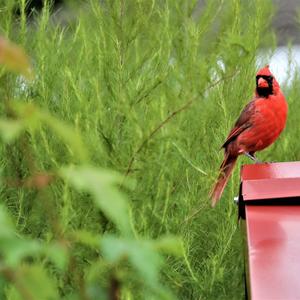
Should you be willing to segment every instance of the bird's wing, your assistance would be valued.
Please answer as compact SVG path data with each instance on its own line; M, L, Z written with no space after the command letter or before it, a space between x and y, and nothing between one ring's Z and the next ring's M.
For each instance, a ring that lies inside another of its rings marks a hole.
M253 100L247 104L241 113L237 121L236 122L234 127L230 132L223 145L222 144L222 148L225 148L226 146L246 129L252 126L252 118L255 113L256 108L255 105L255 100Z

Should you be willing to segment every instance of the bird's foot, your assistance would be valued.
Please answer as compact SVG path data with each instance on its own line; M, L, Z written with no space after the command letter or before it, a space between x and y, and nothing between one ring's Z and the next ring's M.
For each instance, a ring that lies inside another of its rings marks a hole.
M262 164L263 162L256 158L254 154L250 154L249 152L244 152L245 155L252 160L257 164Z

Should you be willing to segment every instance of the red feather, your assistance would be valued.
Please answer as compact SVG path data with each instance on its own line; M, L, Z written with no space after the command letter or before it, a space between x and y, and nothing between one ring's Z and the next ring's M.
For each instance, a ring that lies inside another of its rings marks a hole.
M246 105L227 138L222 146L225 150L224 159L220 167L220 172L217 180L210 194L213 207L221 197L224 189L232 172L238 156L246 152L254 155L255 152L262 150L272 144L278 137L284 128L286 123L288 107L285 98L280 89L279 85L267 66L258 71L257 75L257 85L254 99Z

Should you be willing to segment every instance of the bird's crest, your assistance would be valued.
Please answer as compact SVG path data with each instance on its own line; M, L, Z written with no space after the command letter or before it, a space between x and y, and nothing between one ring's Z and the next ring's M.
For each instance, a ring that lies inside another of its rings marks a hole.
M270 70L269 67L269 65L266 65L266 66L262 68L257 72L257 76L271 76L273 75Z

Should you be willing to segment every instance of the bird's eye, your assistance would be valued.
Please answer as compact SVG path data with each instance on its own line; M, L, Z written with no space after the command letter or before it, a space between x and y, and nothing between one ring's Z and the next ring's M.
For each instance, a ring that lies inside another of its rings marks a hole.
M257 81L259 78L262 78L268 81L272 81L273 80L273 76L272 75L268 76L264 75L260 75L256 76Z

